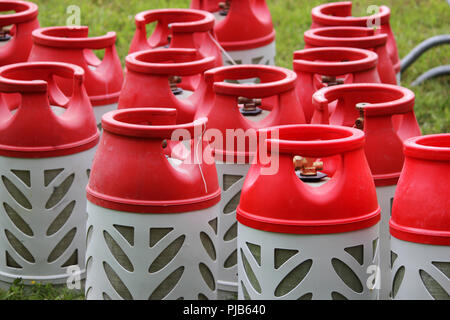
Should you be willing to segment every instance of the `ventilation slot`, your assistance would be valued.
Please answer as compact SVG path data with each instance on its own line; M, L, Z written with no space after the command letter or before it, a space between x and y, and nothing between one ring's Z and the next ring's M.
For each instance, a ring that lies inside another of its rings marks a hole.
M55 247L50 254L47 260L50 264L51 263L58 259L67 249L71 244L76 234L76 228L74 228L68 232Z
M118 244L107 231L103 231L103 235L106 243L111 253L120 265L125 269L130 272L134 272L134 268L131 262L126 254L121 248Z
M233 196L233 197L225 206L223 212L225 214L229 214L235 212L238 205L239 205L241 193L242 192L238 192L237 194Z
M148 271L150 272L148 273L153 273L157 272L163 268L171 262L175 257L180 250L185 240L185 235L182 235L172 242L169 246L165 248L153 262L150 266Z
M432 264L444 274L446 275L446 277L450 279L450 262L437 262L433 261Z
M394 277L393 282L392 293L392 297L395 298L399 290L405 274L405 267L403 266L399 268Z
M349 247L344 249L347 253L351 255L360 265L363 265L364 255L364 247L363 245L359 245L357 246ZM375 252L375 248L374 251L372 252Z
M298 253L299 252L298 250L280 249L275 249L274 256L274 265L275 269L277 269L290 259L292 257Z
M209 221L208 223L211 227L216 235L217 235L217 230L218 220L219 219L215 218L214 219Z
M312 300L313 295L312 293L308 293L304 295L297 299L298 300Z
M198 300L209 300L204 294L200 293L199 295L198 293Z
M27 186L30 188L31 186L31 182L30 171L26 170L11 170L12 173L18 178Z
M174 228L151 228L150 231L150 239L149 244L150 242L150 247L152 247L158 243L161 240L169 233L174 230L172 229Z
M133 300L133 298L130 292L123 282L117 274L108 263L104 262L103 263L103 267L106 275L110 283L119 296L126 300Z
M45 206L46 210L52 208L58 204L64 197L68 192L74 182L75 174L72 174L66 178L58 187L55 187L53 192L49 198Z
M165 298L175 287L179 282L184 272L184 268L185 267L181 266L173 272L164 280L160 283L160 284L154 291L149 298L149 300L161 300Z
M224 263L224 268L230 268L236 265L237 263L237 250L234 250L227 258Z
M341 294L337 292L332 292L331 294L332 300L349 300L346 297Z
M92 236L93 230L93 225L90 225L88 228L86 238L86 246L89 246Z
M27 248L23 245L21 241L14 236L10 231L6 230L5 229L5 234L7 238L7 239L14 250L24 259L30 263L35 263L35 259L34 258Z
M372 241L372 261L376 260L375 259L375 258L377 251L379 239L377 237L376 239Z
M44 173L44 186L46 187L63 171L65 170L63 169L54 169L50 170L45 170Z
M204 264L202 263L199 264L199 269L203 279L210 289L213 291L215 290L215 280L213 275L209 268Z
M392 269L395 262L398 256L397 254L392 251L391 252L391 269Z
M243 176L239 175L229 175L225 174L224 176L223 174L223 190L225 191L227 190L233 185L243 178Z
M3 184L4 182L5 187L13 199L21 206L26 209L30 210L32 209L32 205L23 193L7 178L4 176L2 176Z
M50 236L54 234L60 230L64 225L67 221L71 215L75 207L76 202L72 201L65 207L53 222L52 222L47 231L47 236Z
M11 256L8 252L9 251L5 251L6 259L6 265L9 267L18 269L22 269L22 265L21 267Z
M258 293L261 293L261 288L259 282L248 261L245 255L244 254L242 249L241 248L240 252L244 268L245 272L250 283L253 287Z
M450 296L445 290L433 277L423 270L419 270L420 276L425 287L432 297L436 300L450 300Z
M129 226L113 225L113 226L122 236L131 246L134 246L134 228Z
M205 232L201 232L200 234L200 238L204 248L212 260L215 261L216 259L216 250L214 244L211 239Z
M247 300L251 300L251 299L245 286L241 280L241 285L243 293L244 299Z
M224 241L230 241L234 239L236 239L237 235L237 222L235 222L227 231L223 237Z
M362 293L363 291L363 286L361 282L358 277L352 269L339 259L333 258L332 261L332 265L334 269L337 274L346 285L354 291L358 293Z
M34 235L32 230L30 227L16 211L6 203L3 203L4 209L8 216L16 227L22 232L26 235L30 237Z
M103 299L104 300L113 300L104 292L102 293Z
M67 267L71 266L78 265L78 250L76 249L70 257L61 267Z
M261 266L261 247L258 245L246 242L246 244L249 250L252 254L259 266Z
M276 288L274 293L276 297L280 297L285 295L292 291L301 283L308 273L312 266L313 261L310 259L303 262L286 275Z

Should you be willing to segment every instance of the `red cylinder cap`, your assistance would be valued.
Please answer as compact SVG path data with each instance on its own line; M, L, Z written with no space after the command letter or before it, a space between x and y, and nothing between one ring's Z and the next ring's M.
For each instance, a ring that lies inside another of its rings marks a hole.
M386 6L379 6L379 12L373 15L361 17L352 17L352 2L348 1L349 2L338 2L322 4L312 9L311 16L314 23L324 26L351 26L368 27L368 22L372 21L379 18L380 24L388 24L390 17L390 9Z
M273 27L271 16L265 0L241 0L237 1L231 1L229 10L224 20L217 22L215 29L217 37L222 47L228 51L249 50L267 45L275 41L275 31Z
M259 130L260 135L264 134L269 138L265 140L270 156L270 161L261 161L261 157L252 165L242 188L241 198L237 211L237 218L239 222L252 228L271 232L301 234L323 234L347 232L367 228L376 224L380 219L380 210L372 177L364 155L364 133L356 129L336 126L314 125L289 125ZM312 187L301 181L296 174L293 162L293 156L317 158L338 157L337 168L331 179L320 187ZM278 162L278 171L274 173L268 171L264 175L263 170L273 166Z
M168 45L171 48L189 48L197 50L199 56L203 57L214 56L215 60L215 66L222 66L222 60L221 52L214 42L214 16L210 13L202 10L186 9L158 9L156 10L150 10L139 13L135 16L136 30L130 48L129 53L157 48ZM158 22L154 31L148 38L146 27L149 23Z
M207 122L206 118L199 119L194 122L182 124L176 124L176 109L148 108L135 108L113 111L105 114L102 119L102 126L104 130L92 168L87 193L88 200L96 205L115 210L139 213L174 213L198 210L208 208L220 202L220 191L214 161L204 161L204 155L212 152L206 143L202 142L203 148L198 148ZM169 156L165 150L170 142L179 141L178 134L186 140L191 140L191 151L189 156L176 166L171 164L168 159ZM110 183L114 181L120 181L120 183Z
M0 2L0 11L5 12L16 11L13 13L4 14L0 15L0 29L3 29L3 27L12 26L9 31L3 30L7 35L11 36L10 40L0 48L0 66L27 61L32 45L31 33L34 29L39 28L39 23L37 18L38 14L38 6L32 2L20 1L10 1L6 0Z
M391 235L401 240L418 243L450 246L450 195L448 185L450 178L450 133L416 137L406 140L404 145L405 163L398 185L394 199L390 224Z
M227 146L228 132L242 130L251 135L253 130L256 136L256 129L285 124L305 123L304 116L295 91L296 73L285 68L261 65L235 65L216 68L206 71L204 76L207 86L203 101L198 107L196 117L208 117L208 128L219 130L224 139L222 145L218 143L213 146L216 156L237 156L247 158L257 150L250 150L248 142L241 151L237 142L231 147ZM239 96L251 99L265 99L261 108L265 108L271 111L267 117L258 122L254 122L243 117L238 107ZM258 77L260 83L231 83L226 80L234 81ZM264 106L267 100L268 106Z
M1 95L0 108L0 155L9 157L30 158L40 158L62 156L80 152L92 148L97 144L99 136L93 112L83 84L84 72L80 67L64 63L40 62L36 63L19 63L0 68L0 91ZM68 97L61 92L55 80L56 77L71 80L73 96ZM67 109L62 115L58 116L51 110L50 105L62 107ZM14 115L9 109L17 109Z
M220 7L219 6L220 2L223 2L223 0L192 0L190 6L190 8L194 9L205 10L211 12L215 12L219 11Z
M169 105L177 110L177 123L185 123L193 121L195 112L197 105L196 101L201 98L203 90L197 90L200 86L204 86L203 75L205 71L214 67L215 62L212 56L203 58L198 56L196 50L192 49L155 49L153 50L141 51L128 55L126 59L126 65L128 71L119 101L119 109L134 108L163 107ZM174 76L181 76L178 86L184 89L194 91L194 93L187 99L181 100L176 97L173 92L169 82L169 78Z
M51 61L72 63L82 67L85 72L85 79L86 89L93 106L100 106L115 103L117 103L123 82L123 73L120 60L115 47L116 39L116 32L108 32L105 36L93 37L88 37L89 28L84 26L80 27L57 26L59 27L53 27L41 28L33 31L33 46L30 56L29 61ZM105 49L105 54L102 62L96 57L92 50L101 50ZM69 84L65 82L60 83L65 93L70 95Z
M321 89L313 95L313 105L317 107L311 123L341 125L353 127L357 120L363 122L363 128L366 136L365 153L377 186L390 185L396 184L403 166L403 141L407 139L421 134L414 112L414 94L411 90L398 86L382 84L350 84Z

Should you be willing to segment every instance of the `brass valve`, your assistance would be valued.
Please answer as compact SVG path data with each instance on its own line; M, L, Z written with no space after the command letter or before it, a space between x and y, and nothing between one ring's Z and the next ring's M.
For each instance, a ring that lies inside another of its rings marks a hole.
M370 104L368 103L362 102L364 103L359 103L355 106L357 110L358 110L360 115L355 121L355 128L362 130L364 129L364 107Z
M2 28L4 27L0 28L0 41L6 41L10 39L11 39L10 33L10 29L6 28Z
M327 84L328 87L337 85L344 84L344 79L338 78L337 78L334 76L322 76L322 83Z
M316 176L318 171L323 169L323 162L321 161L317 161L313 162L312 166L308 164L311 162L306 158L299 156L295 156L293 159L295 170L299 170L301 171L301 175L306 176Z
M243 110L246 111L254 111L258 108L257 107L261 106L262 101L260 100L262 99L251 99L243 97L238 97L238 104L243 105Z
M180 91L181 89L177 87L177 83L178 84L182 82L182 78L179 76L170 76L169 79L170 89L171 87L172 92L176 93Z
M222 15L227 15L229 11L231 4L231 0L226 0L225 2L221 2L219 3L220 13Z

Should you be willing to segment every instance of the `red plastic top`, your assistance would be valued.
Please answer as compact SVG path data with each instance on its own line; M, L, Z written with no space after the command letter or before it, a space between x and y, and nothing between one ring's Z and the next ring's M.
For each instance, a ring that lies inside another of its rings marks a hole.
M337 77L345 83L379 83L380 80L376 69L378 58L374 52L362 49L339 47L324 47L318 48L306 49L294 52L294 58L293 67L298 76L296 89L305 114L306 122L310 122L314 112L314 107L312 104L312 94L316 91L330 84L330 82L325 82L322 76L329 76Z
M368 103L364 108L364 130L366 138L365 152L377 186L390 185L396 184L403 166L403 141L407 139L421 134L414 112L414 94L411 90L398 86L382 84L351 84L325 88L313 94L313 104L317 108L311 123L341 125L353 127L360 114L356 107L357 103ZM337 104L329 105L337 100Z
M254 49L260 47L270 44L275 40L275 31L273 27L271 16L265 0L241 0L237 1L231 1L230 7L225 19L217 22L215 29L217 37L222 47L226 50L233 51Z
M368 16L360 17L352 17L352 2L348 1L349 2L338 2L322 4L312 9L311 15L314 24L318 25L314 27L327 26L351 26L368 27L368 23L376 19L379 19L381 25L389 23L390 17L390 9L386 6L379 6L379 13Z
M103 36L88 38L89 27L72 27L60 26L56 27L41 28L33 31L33 47L28 61L51 61L72 63L82 67L85 72L85 79L86 89L93 106L100 106L115 103L117 103L123 82L123 73L120 60L115 47L116 37L115 32L109 32ZM105 49L105 54L102 62L96 57L92 50L101 50ZM70 94L70 84L66 81L59 83L66 94Z
M207 86L204 95L203 101L199 104L196 114L196 118L203 117L208 117L208 128L218 130L222 135L220 142L216 140L213 146L217 160L226 156L238 157L249 160L256 150L251 150L248 142L242 148L238 147L239 142L236 140L232 146L227 144L227 132L242 130L251 135L256 135L256 130L277 125L305 123L304 116L295 91L296 74L292 71L285 68L261 65L236 65L216 68L206 71L204 75ZM263 108L271 111L267 117L256 123L243 117L238 107L238 97L263 99ZM250 78L259 78L260 83L232 83L225 80L237 81Z
M390 57L386 46L388 38L388 34L377 33L373 28L353 27L328 27L308 30L304 34L305 48L324 47L350 47L364 49L369 49L378 54L378 71L382 83L393 84L397 84L395 71L393 63Z
M220 10L219 6L220 2L223 2L223 0L192 0L190 6L190 8L194 9L205 10L211 12L216 12Z
M0 91L1 95L0 108L0 155L9 157L28 158L41 158L61 156L77 153L92 148L98 143L99 135L91 105L83 84L84 76L83 69L77 66L63 63L42 62L40 63L19 63L0 68ZM73 95L69 98L61 92L56 83L55 77L71 79ZM50 105L62 107L67 109L62 115L58 116L51 110ZM14 115L10 110L17 109Z
M87 190L88 200L97 205L114 210L141 213L173 213L191 211L203 209L213 206L220 201L220 192L215 165L203 160L204 154L211 154L211 150L205 142L202 148L194 148L193 145L199 146L207 122L205 118L190 123L176 124L176 109L148 108L137 108L113 111L104 115L102 119L102 126L104 130L93 165ZM190 136L185 140L191 140L191 154L176 167L169 163L167 151L164 147L164 141L178 141L178 139L170 140L180 132ZM120 183L110 183L113 181L120 181Z
M155 50L140 51L129 55L126 59L127 73L126 78L119 101L119 109L129 108L158 107L170 106L177 109L177 123L185 123L193 121L195 111L197 107L196 101L200 98L200 90L196 91L199 86L204 86L203 79L203 73L214 66L215 62L212 56L201 58L198 57L196 50L190 49L153 49ZM180 100L173 94L168 80L170 76L182 76L182 84L176 85L195 92L188 99Z
M130 48L129 53L157 48L167 45L171 48L187 48L196 49L200 57L214 56L216 62L215 66L222 66L222 57L219 49L212 40L214 37L214 16L210 13L202 10L184 9L158 9L145 11L140 13L135 16L136 30ZM149 38L147 35L146 26L152 22L157 22L156 28Z
M323 234L347 232L367 228L376 224L380 219L380 210L372 177L364 155L364 135L362 131L353 128L319 125L291 125L271 128L264 130L269 138L265 140L267 148L271 153L272 162L263 163L259 161L251 166L242 189L240 204L237 209L237 218L239 222L252 228L271 232L301 234ZM338 156L337 168L331 179L320 187L312 187L301 181L295 173L293 158L297 156L328 159ZM274 174L262 174L264 167L273 166L274 160L279 162L278 172ZM272 138L274 132L278 132L278 138Z
M394 199L390 224L391 235L401 240L425 244L450 246L450 194L449 190L450 172L450 133L410 138L404 144L405 157L405 164L398 185Z
M20 1L10 1L6 0L0 2L0 12L16 11L13 13L0 15L0 30L4 27L13 25L8 34L13 37L4 45L0 49L0 66L27 61L32 45L31 33L34 29L39 28L39 23L37 18L38 14L38 6L32 2Z

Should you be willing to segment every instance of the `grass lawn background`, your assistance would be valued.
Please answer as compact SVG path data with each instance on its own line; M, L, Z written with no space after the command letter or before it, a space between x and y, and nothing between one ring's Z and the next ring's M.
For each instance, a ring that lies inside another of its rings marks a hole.
M39 20L42 26L66 25L66 21L69 16L66 11L69 5L78 5L81 10L81 25L90 26L90 36L102 35L109 31L117 31L117 48L123 63L134 33L134 15L141 11L159 8L187 8L191 0L34 0L39 6ZM450 33L450 7L445 0L394 0L372 1L354 0L353 14L357 16L365 15L368 5L386 5L391 8L391 26L395 35L399 52L401 58L422 41L434 35ZM312 8L327 1L313 0L266 0L270 8L276 33L277 55L276 61L277 65L288 68L292 68L292 52L304 48L303 32L310 28L311 20L310 13ZM424 134L450 132L449 76L427 81L419 87L410 88L416 93L416 114ZM421 74L433 67L450 63L450 45L435 48L425 54L403 74L402 85L406 87ZM60 293L43 285L39 285L27 293L27 298L36 299L68 299L81 298L83 295L64 292ZM16 299L25 298L23 286L18 282L8 293L0 291L0 299Z

